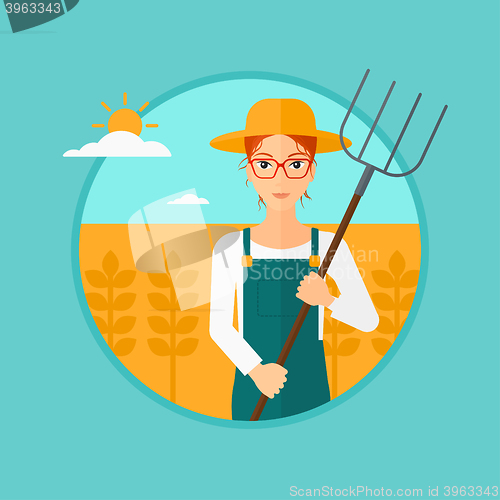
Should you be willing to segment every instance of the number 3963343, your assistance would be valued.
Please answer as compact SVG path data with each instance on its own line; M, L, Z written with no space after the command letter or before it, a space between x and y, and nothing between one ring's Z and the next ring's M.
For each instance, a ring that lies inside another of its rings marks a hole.
M5 7L12 30L14 33L32 28L51 21L63 15L71 10L78 4L79 0L55 0L48 1L46 0L34 2L26 1L17 1L4 0Z

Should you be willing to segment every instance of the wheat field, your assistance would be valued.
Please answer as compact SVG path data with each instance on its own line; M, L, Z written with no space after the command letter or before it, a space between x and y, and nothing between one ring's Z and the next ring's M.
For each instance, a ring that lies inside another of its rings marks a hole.
M132 255L127 224L82 224L80 234L80 266L83 285L88 304L97 326L110 348L128 370L144 384L163 397L182 407L202 414L231 420L231 397L235 368L209 336L209 304L184 311L180 311L169 274L149 274L136 270ZM420 265L420 232L418 224L353 224L348 228L345 239L358 266L380 316L380 323L375 331L367 333L356 330L329 317L325 317L324 330L324 343L331 398L336 398L353 386L370 372L387 352L400 332L412 304L417 285ZM337 225L316 225L320 230L335 232ZM328 283L332 292L336 289L335 281L328 277ZM183 280L192 282L192 277L186 275ZM241 230L246 225L231 225Z

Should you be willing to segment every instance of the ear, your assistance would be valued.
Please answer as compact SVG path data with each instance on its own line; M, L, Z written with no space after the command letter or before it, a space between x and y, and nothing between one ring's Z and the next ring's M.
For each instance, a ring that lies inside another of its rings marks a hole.
M313 180L315 176L316 170L316 164L314 163L312 163L310 168L310 172L311 180Z
M249 163L248 163L245 170L246 170L247 178L247 182L253 182L255 175L252 168Z

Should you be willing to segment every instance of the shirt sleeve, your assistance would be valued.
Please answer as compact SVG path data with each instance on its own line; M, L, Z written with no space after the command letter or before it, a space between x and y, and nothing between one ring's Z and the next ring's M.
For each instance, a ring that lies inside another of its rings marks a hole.
M334 299L332 303L328 308L331 312L332 317L357 329L366 332L373 331L378 325L379 321L379 317L356 264L352 256L348 246L344 240L342 240L334 258L327 271L327 273L336 283L340 292L340 296Z
M211 294L210 313L210 324L209 329L211 338L245 376L262 361L260 357L233 326L234 299L236 286L235 269L237 263L234 254L234 248L225 244L223 236L215 246L212 258ZM241 267L241 259L239 262Z

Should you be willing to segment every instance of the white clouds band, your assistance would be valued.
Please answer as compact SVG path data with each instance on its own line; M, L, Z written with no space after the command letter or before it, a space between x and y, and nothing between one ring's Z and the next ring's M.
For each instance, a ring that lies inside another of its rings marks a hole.
M167 147L158 142L152 141L145 142L139 137L131 132L123 131L118 131L107 134L97 143L90 143L85 145L79 150L70 150L63 154L64 157L170 157L171 154Z

